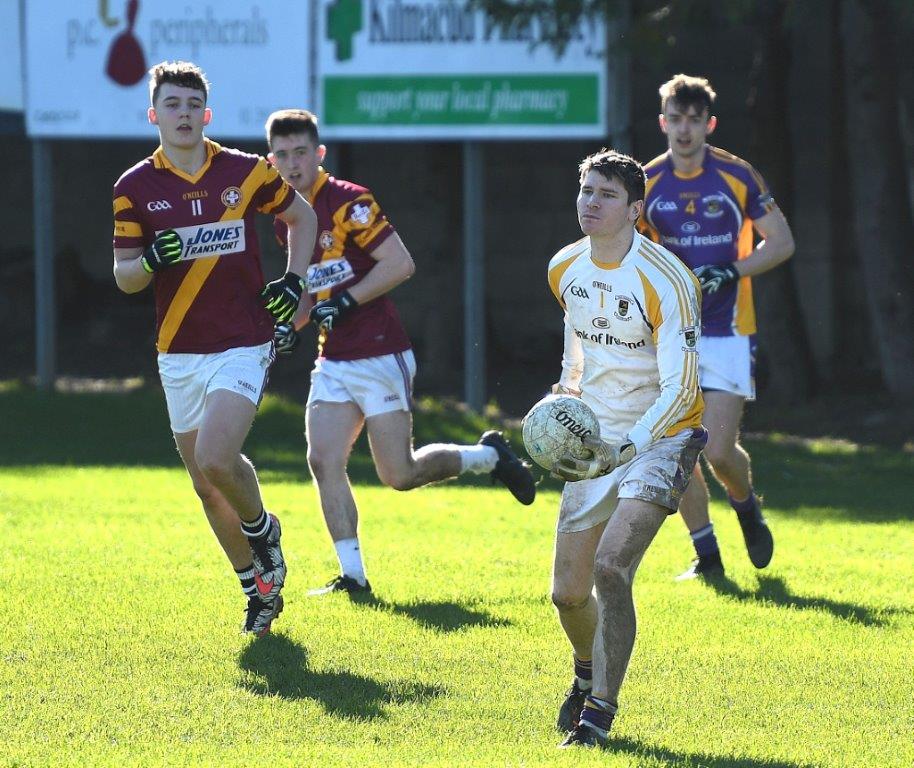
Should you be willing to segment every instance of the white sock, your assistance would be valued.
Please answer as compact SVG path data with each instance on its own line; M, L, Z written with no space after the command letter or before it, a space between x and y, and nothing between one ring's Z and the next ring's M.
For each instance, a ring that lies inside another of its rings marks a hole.
M336 541L334 542L340 565L342 574L350 577L356 580L363 586L367 581L361 556L358 537Z
M497 451L493 447L486 445L476 445L472 446L458 446L461 459L461 473L468 472L476 474L481 474L491 472L495 467L499 458Z

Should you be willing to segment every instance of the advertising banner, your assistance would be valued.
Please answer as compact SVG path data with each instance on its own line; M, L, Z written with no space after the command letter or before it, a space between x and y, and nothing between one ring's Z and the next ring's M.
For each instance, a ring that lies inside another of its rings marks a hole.
M18 0L7 0L0 3L0 61L3 65L3 76L0 80L0 112L23 112L23 97L21 63L20 26L20 9Z
M547 138L596 137L606 134L606 37L603 23L582 20L561 53L545 42L548 31L536 17L502 28L467 0L322 0L317 22L318 72L318 107L323 135L334 138Z
M210 104L214 118L207 132L214 137L262 138L264 120L274 109L310 103L310 3L245 0L224 0L192 3L182 0L31 0L25 4L26 91L25 98L27 132L34 137L146 137L155 134L146 117L149 104L146 73L151 66L163 60L190 60L202 67L211 83Z

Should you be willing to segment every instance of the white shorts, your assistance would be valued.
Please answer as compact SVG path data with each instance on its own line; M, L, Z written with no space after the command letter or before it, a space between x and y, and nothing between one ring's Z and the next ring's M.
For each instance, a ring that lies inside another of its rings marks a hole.
M749 400L755 400L755 335L749 336L701 336L698 344L699 384L703 390L715 390L733 393Z
M615 510L619 499L626 498L644 500L666 508L671 514L676 512L682 495L688 485L699 454L707 442L707 432L701 427L685 429L673 436L660 439L649 445L645 451L607 475L589 480L566 483L563 490L557 527L558 533L569 533L587 530L608 520Z
M341 361L318 358L311 374L311 386L307 402L308 406L317 401L355 403L366 417L398 410L410 411L412 407L412 387L416 369L415 357L411 349L404 352L355 360Z
M179 434L197 430L201 423L206 396L214 390L223 389L245 396L258 407L266 386L270 366L275 358L272 341L258 346L234 348L218 353L199 354L189 353L159 353L158 358L159 372L166 398L168 412L172 431Z

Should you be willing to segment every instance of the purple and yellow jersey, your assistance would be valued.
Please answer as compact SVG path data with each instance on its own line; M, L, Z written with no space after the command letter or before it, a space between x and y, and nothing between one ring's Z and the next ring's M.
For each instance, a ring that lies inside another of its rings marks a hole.
M162 230L173 229L180 234L184 247L182 261L154 275L157 328L157 350L163 353L214 353L233 348L260 345L273 339L273 319L263 306L260 297L264 282L254 221L255 213L280 214L295 200L295 192L262 157L234 150L205 139L207 158L201 169L192 176L173 166L161 148L123 174L114 185L114 247L122 249L148 247Z
M319 233L306 277L307 289L315 303L356 285L377 263L370 253L396 232L370 191L349 181L337 179L322 169L307 196L317 215ZM357 306L329 333L322 332L320 338L321 356L334 360L354 360L402 352L410 348L410 342L392 300L385 294ZM286 225L277 218L274 225L277 238L282 244L286 243Z
M703 167L687 177L674 171L669 151L645 165L647 180L644 212L638 224L638 230L674 253L692 270L701 265L732 263L751 254L754 246L752 221L761 218L774 209L774 200L763 178L750 164L733 155L707 145ZM703 334L707 336L751 335L757 331L750 278L744 276L738 282L715 293L703 295L702 314Z

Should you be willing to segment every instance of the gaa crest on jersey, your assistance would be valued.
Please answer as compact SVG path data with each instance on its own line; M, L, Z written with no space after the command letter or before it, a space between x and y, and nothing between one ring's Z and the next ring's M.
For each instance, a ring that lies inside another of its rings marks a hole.
M701 199L704 206L703 215L707 218L718 218L724 214L723 204L724 202L723 196L719 195L710 195Z
M235 209L243 202L243 195L239 187L231 186L222 191L221 198L222 203L229 209Z
M350 220L362 226L366 226L369 222L371 218L371 210L370 206L364 203L357 203L352 206L350 214Z
M318 239L318 243L321 249L325 251L332 249L335 243L332 232L328 230L324 230L320 235Z
M630 299L625 296L615 296L615 297L618 303L616 311L614 312L614 316L618 319L625 321L631 321L630 308Z

